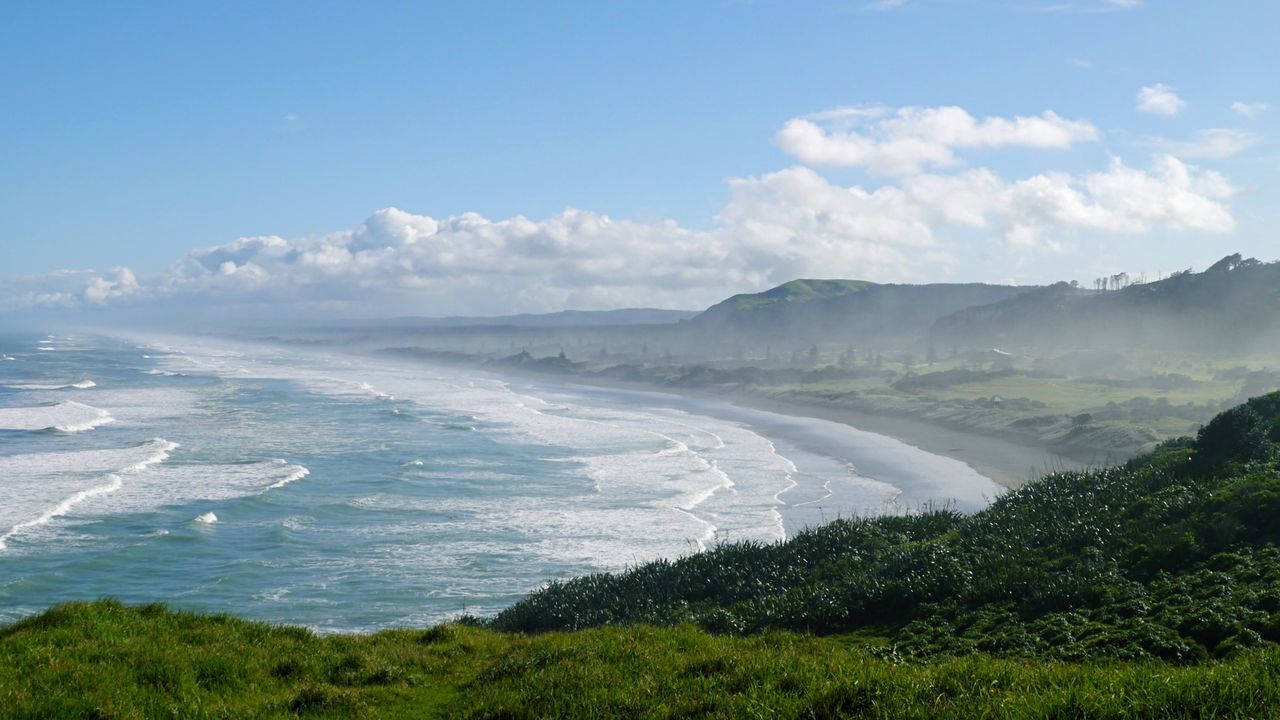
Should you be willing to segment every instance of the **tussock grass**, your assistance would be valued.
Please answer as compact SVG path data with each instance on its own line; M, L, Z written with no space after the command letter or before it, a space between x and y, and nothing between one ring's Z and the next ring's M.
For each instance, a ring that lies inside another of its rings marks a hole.
M256 718L260 717L475 718L978 718L1251 718L1275 716L1280 704L1280 650L1249 651L1228 660L1181 667L1156 661L1072 663L1006 659L975 655L922 664L899 664L881 658L846 640L775 631L744 638L711 635L694 627L615 627L527 636L456 625L362 636L317 637L305 630L174 611L157 606L129 608L112 601L66 605L0 631L0 718Z

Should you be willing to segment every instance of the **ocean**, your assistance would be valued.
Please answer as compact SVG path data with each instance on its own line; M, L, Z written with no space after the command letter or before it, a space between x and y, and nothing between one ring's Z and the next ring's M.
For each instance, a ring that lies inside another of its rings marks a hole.
M726 402L499 376L477 369L437 366L396 359L199 338L0 334L0 626L65 601L113 597L129 603L157 602L340 633L428 625L465 613L491 615L550 580L619 569L656 558L682 556L728 540L780 541L803 527L841 517L907 512L937 503L972 512L990 502L1001 488L962 463L841 424L741 408Z

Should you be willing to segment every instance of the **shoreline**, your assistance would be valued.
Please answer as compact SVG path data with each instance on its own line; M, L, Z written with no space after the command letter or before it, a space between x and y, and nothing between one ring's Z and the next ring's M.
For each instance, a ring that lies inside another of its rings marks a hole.
M785 415L830 420L865 431L890 437L927 452L960 461L1009 490L1016 489L1048 473L1061 470L1078 470L1088 468L1091 464L1042 447L1036 447L978 433L965 432L915 419L807 403L791 402L747 394L736 394L729 402L742 406Z
M744 409L797 418L830 421L863 432L890 438L930 454L958 461L1007 490L1016 489L1051 471L1085 469L1096 464L1043 447L1029 445L984 434L961 431L920 420L808 403L791 402L739 391L724 392L711 388L678 388L569 374L539 373L504 367L495 369L459 363L461 367L540 384L646 393L690 400L706 400L724 403Z

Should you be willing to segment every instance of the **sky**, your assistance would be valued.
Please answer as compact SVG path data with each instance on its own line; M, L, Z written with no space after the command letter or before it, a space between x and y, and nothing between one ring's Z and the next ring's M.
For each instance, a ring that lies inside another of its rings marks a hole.
M984 282L1030 284L1199 269L1230 253L1280 260L1280 83L1279 2L1140 0L969 0L357 3L275 2L0 4L0 312L210 308L248 314L423 315L486 314L643 306L702 308L732 293L760 290L797 277L843 277L885 282Z

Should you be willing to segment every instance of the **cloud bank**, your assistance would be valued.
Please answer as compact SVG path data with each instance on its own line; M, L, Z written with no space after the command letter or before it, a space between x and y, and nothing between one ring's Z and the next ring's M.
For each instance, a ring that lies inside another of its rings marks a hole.
M1010 179L986 167L963 168L963 152L980 149L1058 150L1099 140L1101 132L1088 121L1066 119L1051 111L1031 116L977 118L960 107L845 107L786 121L775 142L802 163L758 176L729 179L729 198L710 229L692 229L671 221L639 222L572 208L549 218L490 219L471 212L439 219L391 207L379 210L351 229L300 238L254 236L188 252L164 271L143 277L122 266L102 273L78 270L12 280L0 295L0 307L237 307L249 312L331 313L345 315L408 314L490 314L642 306L699 308L736 292L763 288L798 277L854 277L886 282L947 278L961 256L988 250L1012 254L1058 253L1084 235L1132 236L1159 231L1230 233L1236 225L1228 201L1237 191L1223 175L1188 163L1173 151L1157 155L1143 168L1113 156L1104 169L1078 174L1050 170ZM1180 155L1215 158L1234 153L1248 138L1212 129L1196 139L1205 150ZM838 184L814 167L855 167L872 172L865 183Z

